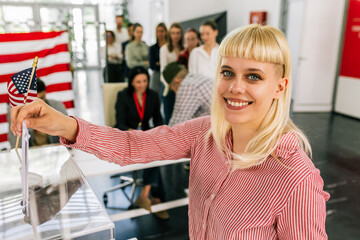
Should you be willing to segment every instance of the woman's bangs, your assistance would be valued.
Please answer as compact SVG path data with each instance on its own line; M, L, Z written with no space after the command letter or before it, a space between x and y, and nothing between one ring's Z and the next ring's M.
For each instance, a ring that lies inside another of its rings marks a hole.
M280 46L275 36L271 33L265 29L257 29L255 28L251 29L247 29L236 33L231 33L225 37L221 44L219 48L219 55L222 57L235 57L247 59L253 59L257 61L272 63L277 64L284 64L283 54L282 54Z

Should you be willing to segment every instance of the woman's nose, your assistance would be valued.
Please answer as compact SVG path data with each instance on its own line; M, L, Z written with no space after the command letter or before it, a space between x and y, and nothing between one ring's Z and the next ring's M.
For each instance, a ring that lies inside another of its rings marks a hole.
M243 81L240 79L234 79L231 84L229 89L231 93L235 93L233 94L240 93L244 93L245 89L245 86L244 81Z

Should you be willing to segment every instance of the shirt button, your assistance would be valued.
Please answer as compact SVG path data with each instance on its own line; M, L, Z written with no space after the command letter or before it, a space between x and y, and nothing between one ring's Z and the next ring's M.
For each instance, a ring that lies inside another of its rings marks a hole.
M211 194L210 198L212 201L215 197L215 194Z
M202 226L203 230L205 228L205 224L203 224Z

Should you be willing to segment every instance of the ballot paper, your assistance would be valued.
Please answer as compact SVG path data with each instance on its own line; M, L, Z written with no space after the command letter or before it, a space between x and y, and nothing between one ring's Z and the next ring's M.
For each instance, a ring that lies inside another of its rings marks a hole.
M30 214L29 213L29 200L28 202L29 196L29 189L28 168L28 157L29 141L30 135L28 130L24 122L22 124L22 160L21 175L22 185L23 205L26 210L26 215Z

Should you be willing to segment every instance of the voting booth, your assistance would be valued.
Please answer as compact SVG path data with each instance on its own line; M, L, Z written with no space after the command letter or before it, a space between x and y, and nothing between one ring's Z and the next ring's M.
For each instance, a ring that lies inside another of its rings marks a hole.
M114 225L87 182L80 169L65 147L61 146L54 146L50 147L34 148L29 150L28 155L28 180L29 188L28 201L24 205L23 200L21 165L18 157L14 149L10 152L0 153L0 173L1 177L0 186L0 239L114 239Z

